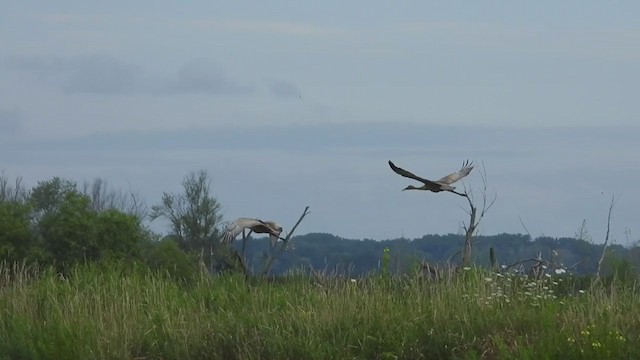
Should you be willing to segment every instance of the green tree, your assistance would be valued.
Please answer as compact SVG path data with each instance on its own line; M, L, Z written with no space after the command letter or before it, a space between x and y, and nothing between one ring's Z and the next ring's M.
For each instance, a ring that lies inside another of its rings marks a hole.
M29 195L29 200L32 206L33 216L33 220L36 224L44 217L49 214L56 212L65 199L68 194L77 193L76 184L75 182L57 177L55 177L50 180L38 182L37 186L32 189Z
M136 215L126 214L118 210L112 209L97 214L95 218L96 240L96 244L100 250L100 258L121 259L132 259L139 258L140 254L140 245L147 235L140 223L139 219Z
M33 243L33 239L30 226L30 209L27 204L15 202L0 202L0 259L10 262L25 260L32 250Z
M88 197L76 191L69 191L61 201L56 201L54 210L47 210L37 224L40 243L48 256L48 260L63 268L79 262L104 260L109 259L134 259L139 257L140 244L144 239L146 233L135 215L129 215L115 209L98 212L94 210Z
M97 260L100 256L100 249L97 243L96 213L91 210L88 198L76 192L69 192L56 206L56 211L49 210L43 216L38 225L44 248L51 258L50 260L62 267L81 261Z
M199 268L197 257L193 254L189 254L182 251L176 242L170 238L166 238L162 240L144 243L143 260L151 270L168 275L170 277L182 280L192 280L197 276Z
M169 234L180 246L184 251L203 251L207 249L213 249L218 244L219 234L218 226L223 219L220 213L221 205L211 193L211 181L205 171L201 169L198 173L192 172L185 177L182 183L184 190L183 194L175 194L163 193L161 204L152 206L150 218L154 220L162 217L167 219L171 225Z

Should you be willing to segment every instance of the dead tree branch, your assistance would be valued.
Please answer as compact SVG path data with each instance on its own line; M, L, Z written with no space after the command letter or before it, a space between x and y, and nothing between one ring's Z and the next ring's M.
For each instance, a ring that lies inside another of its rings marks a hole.
M9 180L4 174L3 170L0 174L0 202L18 202L25 201L27 196L27 192L25 188L22 183L22 178L20 177L15 178L14 185L9 184Z
M600 276L601 268L604 258L606 254L606 250L608 245L610 232L610 228L612 211L614 207L615 203L615 195L613 195L611 199L611 200L608 212L607 223L607 227L605 239L601 256L598 262L596 277L597 278L601 277Z
M264 268L261 275L263 276L267 276L272 266L274 261L286 250L293 235L295 231L304 218L310 213L309 206L306 206L303 212L296 223L288 233L286 237L281 242L277 242L273 245L271 245L270 251L267 258Z
M530 258L532 259L528 259L520 260L504 267L503 269L502 267L502 272L505 272L514 267L527 262L534 262L547 266L551 265L550 261L541 259L539 258Z
M519 220L527 235L529 236L529 240L533 240L533 239L521 216L519 216Z
M477 228L481 221L494 204L497 199L497 194L495 194L490 199L487 194L487 178L486 169L483 162L482 167L481 176L483 185L481 191L481 205L479 214L474 201L475 200L471 191L467 192L466 185L465 188L464 197L467 199L469 207L468 215L470 216L468 224L463 222L463 228L465 232L465 241L462 253L462 261L464 266L468 266L470 264L472 251L473 241Z

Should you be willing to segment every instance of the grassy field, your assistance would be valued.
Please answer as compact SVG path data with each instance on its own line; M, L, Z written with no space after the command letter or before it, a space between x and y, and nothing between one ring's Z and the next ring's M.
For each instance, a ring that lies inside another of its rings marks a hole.
M0 266L0 358L5 359L448 359L550 359L640 359L640 301L635 283L612 281L606 284L580 283L570 277L546 276L535 282L513 275L500 275L477 269L464 270L450 278L434 281L417 276L398 277L375 275L362 279L292 276L274 281L245 280L242 276L227 275L180 282L145 269L119 265L90 265L76 268L64 277L52 271L37 272L14 266Z

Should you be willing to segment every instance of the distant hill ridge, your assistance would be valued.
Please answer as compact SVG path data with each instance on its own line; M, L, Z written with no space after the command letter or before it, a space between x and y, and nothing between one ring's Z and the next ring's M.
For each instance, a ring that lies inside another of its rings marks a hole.
M281 274L291 269L311 267L316 270L322 270L345 273L355 276L362 275L377 270L385 248L389 248L391 257L390 270L396 272L409 271L422 260L432 263L444 262L450 259L452 263L460 263L458 252L462 247L464 237L458 234L428 235L414 239L403 238L379 241L368 239L359 240L342 238L328 233L311 233L293 237L292 242L293 248L281 256L275 263L272 269L274 274ZM489 248L494 248L499 264L506 265L522 260L534 258L540 255L543 259L550 260L555 250L557 258L565 267L571 267L574 274L595 274L598 260L602 253L603 245L589 242L584 240L564 237L558 238L543 236L531 240L528 235L503 233L495 235L480 235L475 240L473 254L474 263L479 266L489 266ZM603 267L604 272L612 273L616 267L622 264L636 273L640 267L640 248L637 243L626 247L615 243L608 246ZM266 237L251 240L248 246L248 257L253 264L259 264L267 247Z

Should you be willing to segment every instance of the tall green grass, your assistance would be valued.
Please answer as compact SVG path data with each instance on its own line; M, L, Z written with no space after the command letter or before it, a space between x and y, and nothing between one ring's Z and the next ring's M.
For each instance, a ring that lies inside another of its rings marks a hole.
M526 359L562 358L567 359L640 358L640 301L635 283L613 282L591 286L578 285L569 278L544 278L536 282L513 276L500 276L474 268L436 282L419 276L372 276L361 279L293 275L278 281L247 281L240 275L203 277L190 282L182 282L141 267L113 264L79 266L63 276L50 270L39 271L13 266L0 266L0 358L15 359L411 359L483 358Z

